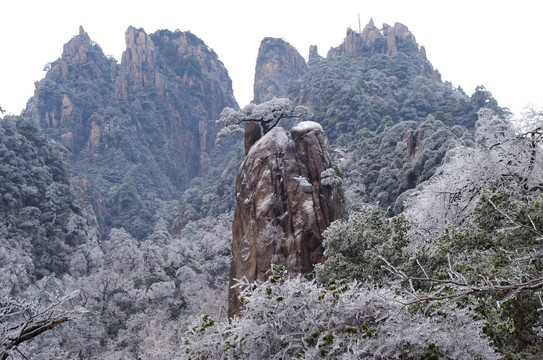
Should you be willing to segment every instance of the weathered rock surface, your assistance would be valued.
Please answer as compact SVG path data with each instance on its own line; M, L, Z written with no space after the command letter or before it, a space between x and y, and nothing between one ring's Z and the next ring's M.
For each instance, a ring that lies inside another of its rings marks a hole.
M321 234L331 222L341 217L340 201L331 188L321 185L321 173L332 166L327 139L320 125L313 122L302 122L293 128L290 133L279 127L274 128L252 146L240 168L236 183L236 204L232 229L233 233L232 251L233 257L230 273L231 285L235 283L235 279L264 280L268 278L271 264L282 264L291 272L309 273L315 264L324 262ZM230 289L229 298L229 317L239 314L240 303L238 298L239 288Z
M419 130L409 132L407 136L407 161L411 161L419 154L422 147L422 143L424 139L424 129L417 129Z
M147 85L153 85L161 94L165 89L164 79L161 73L157 71L156 67L157 63L157 50L149 35L142 29L137 29L131 26L125 31L125 37L126 49L122 55L119 75L116 79L116 95L128 101L128 96L130 91L135 92Z
M289 85L289 81L295 80L304 74L307 66L305 60L294 47L284 40L269 37L262 40L259 50L256 67L254 86L254 102L259 103L271 100L274 97L280 97L287 93Z
M261 132L261 128L259 124L255 122L249 121L250 122L246 122L244 130L244 143L245 155L247 155L251 147L262 137Z
M310 45L309 53L308 58L308 62L310 62L314 60L320 59L321 57L318 52L318 48L317 45Z
M87 54L91 45L91 40L88 34L84 30L81 25L79 28L79 34L64 45L63 49L63 53L70 61L77 62L83 62L87 60Z

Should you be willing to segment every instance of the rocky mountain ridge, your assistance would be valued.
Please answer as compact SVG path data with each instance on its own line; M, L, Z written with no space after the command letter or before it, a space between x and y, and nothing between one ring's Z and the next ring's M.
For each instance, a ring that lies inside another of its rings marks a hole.
M343 57L354 58L369 58L378 54L389 56L399 52L405 54L415 60L418 64L417 74L441 83L441 74L432 65L427 58L425 47L417 44L415 36L409 31L408 27L398 22L392 26L384 23L381 29L376 27L372 18L360 33L348 28L346 36L342 43L337 47L329 49L326 59L333 60ZM254 93L254 102L259 103L289 94L291 85L300 79L306 72L308 64L295 47L282 39L268 37L262 40L258 54L255 72ZM317 45L311 45L309 51L308 62L317 61L324 58L319 55Z
M490 93L483 87L476 87L474 95L468 96L461 88L453 88L451 83L442 81L441 76L428 60L425 47L418 45L415 37L404 24L396 23L392 26L386 24L380 29L371 21L359 32L348 29L344 41L337 47L331 48L326 57L319 56L317 46L310 46L309 59L304 68L298 65L296 49L282 40L267 39L260 47L258 58L261 62L257 65L255 79L266 79L267 84L282 83L282 87L270 86L267 96L287 97L297 105L308 106L313 112L313 120L322 125L340 159L345 159L340 165L346 176L346 183L354 183L358 198L363 202L379 202L383 208L402 208L394 205L401 194L429 179L440 164L446 151L458 141L469 141L469 130L475 126L478 110L482 107L491 108L500 115L504 113ZM413 135L421 124L432 124L430 128ZM255 100L261 96L260 89L255 86ZM272 71L274 64L283 64L278 70ZM434 141L434 137L443 137L440 143ZM281 59L277 59L281 54L285 56Z
M261 103L270 100L274 97L284 96L288 91L289 82L293 79L297 79L306 72L307 65L305 60L294 47L284 40L269 37L262 40L260 46L256 64L254 86L254 103Z
M417 44L415 37L404 24L397 22L392 26L384 23L381 29L376 27L372 18L360 33L348 28L346 37L341 45L328 51L327 59L336 59L342 56L353 57L370 57L376 54L384 54L389 56L398 52L402 52L419 60L420 64L420 74L424 76L437 81L441 81L441 75L433 67L426 57L426 51L424 47Z
M32 115L50 137L63 143L69 151L79 183L88 184L83 190L88 202L92 204L104 229L114 226L124 226L139 238L150 230L155 220L157 197L163 201L175 202L193 177L213 171L212 158L217 154L213 141L217 131L214 121L225 106L237 107L227 70L214 52L207 47L204 42L189 32L162 30L150 35L131 26L125 33L126 47L120 64L104 55L100 48L80 26L78 34L65 45L61 58L52 63L46 77L37 83L34 96L29 102L25 113ZM173 212L172 202L164 211ZM132 218L139 218L136 226Z

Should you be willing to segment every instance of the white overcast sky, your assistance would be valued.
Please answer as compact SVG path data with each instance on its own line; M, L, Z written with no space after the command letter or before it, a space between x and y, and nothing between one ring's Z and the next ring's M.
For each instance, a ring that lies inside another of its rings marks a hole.
M183 1L149 0L145 1L89 0L4 0L0 5L0 104L8 113L19 114L34 91L34 82L44 77L43 66L61 56L63 45L78 33L79 24L83 26L93 40L99 44L107 55L111 55L119 61L125 47L124 34L129 25L144 29L148 34L160 29L191 31L215 51L226 66L233 81L234 93L240 105L244 107L251 99L255 65L259 44L265 36L282 38L295 46L306 60L310 44L317 44L320 55L325 56L330 47L338 46L344 39L347 27L358 29L358 13L363 27L372 17L379 28L382 23L393 24L398 21L408 26L419 44L426 47L428 58L441 73L444 81L449 81L471 94L477 85L484 85L502 105L518 113L530 103L537 108L543 108L543 52L541 19L543 7L539 0L493 1L479 0L429 1L389 0L354 1L348 0L268 0L201 0Z

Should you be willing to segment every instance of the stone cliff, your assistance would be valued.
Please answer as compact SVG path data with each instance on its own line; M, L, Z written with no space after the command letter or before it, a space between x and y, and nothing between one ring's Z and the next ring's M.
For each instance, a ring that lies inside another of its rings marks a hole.
M261 103L273 99L273 97L282 97L287 93L290 81L295 80L302 76L306 69L306 63L304 59L294 47L284 40L267 37L261 43L258 55L255 74L254 89L254 103Z
M163 77L157 66L157 50L149 35L147 35L143 29L137 29L132 26L130 26L125 33L126 50L122 54L119 76L115 79L116 85L116 95L128 101L128 96L129 92L135 92L147 85L155 86L159 93L163 93L165 86Z
M331 222L341 217L341 210L339 198L330 187L321 185L321 173L332 166L326 135L319 124L312 122L302 122L293 128L290 133L279 127L274 128L251 147L238 173L236 184L236 201L234 219L232 227L233 234L232 251L233 257L230 273L230 285L234 284L236 279L246 278L250 281L268 279L271 264L282 264L291 272L310 273L314 265L324 261L321 235ZM231 288L229 295L229 317L239 314L239 288Z

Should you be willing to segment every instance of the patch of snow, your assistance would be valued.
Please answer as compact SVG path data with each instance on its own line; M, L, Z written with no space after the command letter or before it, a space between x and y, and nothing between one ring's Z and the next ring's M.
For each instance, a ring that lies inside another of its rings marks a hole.
M256 211L256 218L260 218L268 209L270 206L270 204L274 195L275 194L268 194L258 205Z
M266 134L255 143L250 149L246 157L246 159L253 157L252 153L256 152L260 152L262 149L267 147L271 149L281 149L285 148L289 140L285 130L280 127L275 127Z
M313 121L304 121L299 123L292 128L291 132L295 132L302 133L308 132L312 130L318 130L323 131L323 130L322 126L318 123Z
M314 209L313 202L312 198L309 198L305 200L302 206L303 211L308 214L314 214L315 210Z
M309 181L306 177L296 176L298 177L292 177L292 179L298 182L299 186L299 187L303 192L307 194L311 194L314 190L315 189L314 187Z
M298 182L299 182L300 185L305 186L307 185L312 186L309 182L307 178L306 177L298 176L294 176L296 177L292 177L292 179Z
M252 251L252 247L250 242L249 241L247 235L244 235L240 243L240 254L243 261L246 262L250 259Z
M275 135L277 147L283 149L281 148L285 148L289 140L289 139L285 130L284 129L279 127L280 128L275 128L270 131L270 133L273 132L273 130L277 129L276 136ZM265 135L268 135L269 133L268 134Z
M259 176L259 181L257 185L256 186L257 191L260 190L261 187L265 186L268 181L269 181L271 174L270 170L269 168L265 168Z

